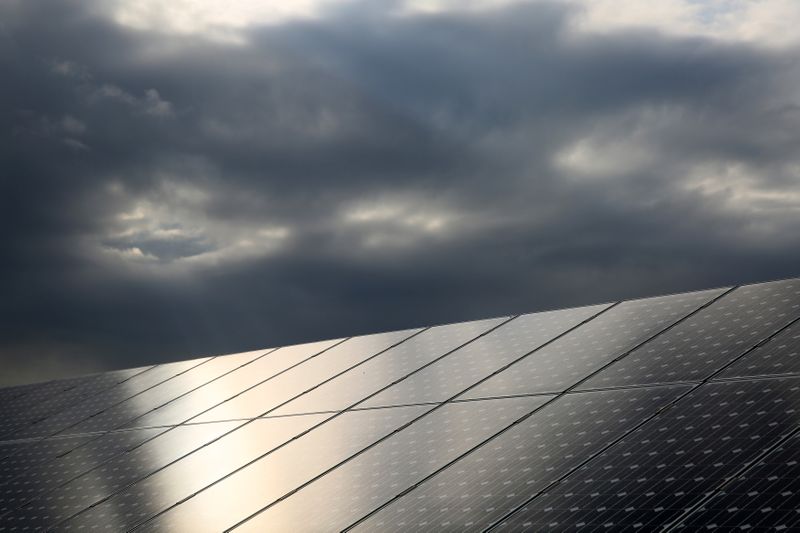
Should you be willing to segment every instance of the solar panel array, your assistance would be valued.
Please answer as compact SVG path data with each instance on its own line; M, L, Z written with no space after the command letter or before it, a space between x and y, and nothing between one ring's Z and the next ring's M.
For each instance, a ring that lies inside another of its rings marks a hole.
M119 371L0 390L0 531L338 531L509 531L633 529L679 531L702 529L800 529L800 279L773 282L319 342Z

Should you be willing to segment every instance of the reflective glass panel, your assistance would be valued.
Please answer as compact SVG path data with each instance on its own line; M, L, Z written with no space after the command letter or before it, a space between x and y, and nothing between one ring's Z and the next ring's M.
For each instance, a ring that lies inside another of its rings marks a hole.
M417 402L441 402L468 388L506 365L528 353L607 308L608 304L579 308L523 315L516 318L394 385L363 403L360 407L395 405ZM560 369L569 372L569 364L565 364ZM553 389L546 388L530 392L545 392Z
M239 418L250 418L270 413L277 407L319 386L384 351L418 333L420 329L415 329L358 337L352 337L321 354L259 386L253 388L197 417L197 422L209 422L215 420L233 420Z
M286 499L258 514L237 529L247 531L340 530L436 471L546 402L551 396L530 397L446 404L360 455L325 475ZM231 512L229 526L246 515L234 516ZM251 479L255 480L256 472L252 472ZM314 509L315 513L309 513L308 508ZM269 503L265 498L261 505ZM258 507L247 511L257 511Z
M743 357L719 375L720 378L740 377L800 373L800 323L796 322L768 341Z
M523 503L531 496L574 468L688 390L688 386L678 386L608 391L565 395L499 435L358 524L357 531L401 531L450 529L455 530L479 531Z
M800 403L800 378L751 381L719 382L705 384L667 410L573 473L562 482L530 502L506 521L501 530L540 530L556 527L568 530L579 525L589 528L642 528L649 531L669 523L677 518L707 493L797 426Z
M682 520L678 531L704 529L711 530L793 531L800 530L800 436L795 436L737 477L697 510Z
M711 305L632 352L581 385L582 389L683 381L698 381L704 379L772 334L800 315L800 280L789 280L740 287L724 296Z
M722 293L724 289L713 290L623 302L598 316L525 358L466 393L462 398L478 398L546 392L559 392L565 390L612 360L628 351L649 337L662 330Z
M383 388L403 378L443 356L450 357L449 353L483 334L508 319L499 318L465 323L439 326L431 328L373 359L362 364L275 410L274 414L287 414L322 411L337 411L348 407ZM420 398L417 402L425 401Z
M255 508L266 497L276 498L387 434L422 413L424 409L417 406L388 410L351 412L338 416L284 446L280 446L301 432L326 419L326 415L309 415L258 419L248 424L119 493L112 498L80 514L59 527L70 531L91 524L111 524L115 530L128 528L163 511L167 511L145 528L166 531L221 531L227 524L230 514L241 517L243 509ZM260 457L261 459L241 470L237 469ZM185 499L182 504L172 507Z
M100 440L93 442L91 450L81 450L81 454L68 454L41 471L33 481L26 477L25 482L13 496L23 504L1 520L7 528L32 529L51 527L92 505L202 446L236 427L238 422L222 422L177 427L168 431L151 429L107 433ZM102 454L94 456L95 450L102 450ZM117 455L109 455L112 449Z
M317 342L281 348L255 360L214 381L130 422L126 425L139 427L178 424L191 419L242 393L251 388L266 382L278 375L329 348L342 339L331 341Z
M265 351L257 351L216 357L146 391L129 399L92 416L68 428L69 433L82 433L107 430L122 427L141 416L165 405L183 395L196 390L200 390L208 383L250 362L254 359L263 355Z
M14 433L14 438L44 437L56 434L83 420L111 407L143 393L197 366L207 362L210 358L202 358L193 360L160 365L146 372L139 374L119 385L99 394L84 399L78 403L66 409L53 414Z

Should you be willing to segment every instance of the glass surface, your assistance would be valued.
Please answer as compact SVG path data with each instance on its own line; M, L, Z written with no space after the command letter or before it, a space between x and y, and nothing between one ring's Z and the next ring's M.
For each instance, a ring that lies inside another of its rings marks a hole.
M583 389L684 381L701 381L800 315L800 280L789 280L740 287L724 296L716 302L629 354L581 385Z
M559 392L567 389L611 361L723 293L725 288L705 291L622 302L571 332L527 357L466 393L462 398L480 398L546 392Z
M367 407L404 404L416 402L441 402L464 390L561 334L608 308L609 304L522 315L516 318L431 365L387 389L358 406ZM569 373L569 364L560 367ZM545 392L551 389L533 390L529 392Z
M18 505L15 511L2 518L3 526L35 529L51 527L122 489L127 485L141 479L238 426L238 422L221 422L177 427L168 431L151 429L109 433L100 440L92 443L92 450L82 450L78 455L70 454L49 465L47 469L37 473L37 477L31 481L27 477L25 485L15 492L14 496L18 501L22 496L24 505ZM101 450L103 455L95 456L95 450Z
M71 436L32 441L17 441L2 445L2 452L6 453L7 457L0 461L0 487L4 487L24 474L28 470L49 461L62 454L66 453L90 439L88 436Z
M355 529L359 531L404 531L449 529L459 531L478 531L492 523L558 478L574 468L688 390L689 386L678 385L642 389L618 390L565 395L507 430L358 524Z
M210 358L201 358L192 360L160 365L146 372L139 374L119 385L99 394L84 399L78 403L64 410L51 415L40 421L25 427L14 433L14 438L46 437L57 433L91 416L136 396L144 393L150 389L196 366L204 364Z
M258 514L238 528L237 531L274 531L303 529L311 531L338 531L404 491L543 404L553 396L530 397L446 404L360 455L325 475L286 499ZM227 526L231 526L247 515L234 516L230 513ZM252 471L250 478L256 483L258 473ZM261 502L262 506L269 503L266 498ZM254 512L258 507L246 511Z
M12 482L4 484L0 489L0 514L4 514L19 507L30 499L67 481L118 454L154 436L164 430L145 430L132 432L118 432L107 434L104 439L87 442L68 453L53 454L51 449L46 460L29 461L29 467L25 469L24 474ZM68 492L60 496L63 498L73 499L79 496ZM11 524L11 519L7 516L2 516L2 524ZM24 450L17 459L24 461L28 453Z
M562 482L528 504L507 520L502 530L540 530L554 527L570 529L582 524L588 528L619 529L637 527L649 532L674 520L716 486L796 427L800 405L800 378L751 381L719 382L705 384L632 434L573 473Z
M10 437L15 431L23 427L69 407L85 398L99 394L154 367L137 368L115 371L68 380L63 380L54 385L47 384L39 388L34 392L16 399L2 402L3 413L0 417L0 438Z
M204 385L233 371L259 357L263 356L268 350L259 351L228 355L216 357L202 365L197 366L127 401L120 403L69 428L69 433L81 433L107 430L124 426L129 424L143 415L168 404L178 398L193 391L202 391Z
M375 360L383 360L397 352L414 354L414 347L427 346L427 350L437 348L429 339L428 330L413 336L418 330L405 331L353 337L329 350L323 354L279 376L267 383L251 389L237 397L196 418L195 421L206 421L254 417L266 414L276 414L275 409L288 401L306 394L317 387L323 387L328 380L338 380L355 366L350 375L362 375L366 368L372 368ZM459 341L464 335L453 334L440 343L443 349ZM471 334L474 328L466 327ZM319 411L323 409L314 409L310 412Z
M723 378L800 373L800 323L794 323L763 345L750 352L719 375L719 378Z
M306 359L316 356L324 349L329 348L342 340L338 340L282 348L205 386L130 423L139 426L173 424L192 419L256 386L272 388L272 380L296 365L300 365L294 372L299 372ZM401 341L416 330L371 336L366 342L354 342L353 344L364 348L379 351ZM230 419L241 419L243 416L234 416Z
M258 419L175 463L61 525L58 529L75 530L91 524L109 524L112 530L126 529L188 498L184 503L172 508L147 525L146 530L175 531L221 531L230 522L230 516L243 516L246 509L257 509L266 498L278 498L293 488L391 432L423 412L424 408L406 407L389 410L374 410L346 413L332 419L286 445L281 446L299 433L327 419L327 415L311 415ZM260 457L258 461L237 472L239 468Z
M403 378L414 371L483 334L502 323L507 317L456 324L437 326L426 330L405 342L362 364L275 410L273 414L287 414L324 411L337 411L348 407L381 389Z
M795 436L743 473L735 478L705 504L681 521L677 529L682 531L704 529L771 531L791 531L800 529L800 445L800 436Z

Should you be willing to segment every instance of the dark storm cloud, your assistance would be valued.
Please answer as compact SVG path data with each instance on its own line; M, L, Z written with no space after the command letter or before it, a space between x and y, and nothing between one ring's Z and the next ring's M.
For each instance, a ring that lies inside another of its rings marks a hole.
M329 8L315 18L241 29L241 43L219 42L201 35L124 28L90 3L28 1L0 5L0 58L4 66L0 94L3 140L0 150L3 260L0 264L0 344L6 383L278 344L798 275L800 180L797 49L637 30L576 34L569 29L582 10L568 3L541 3L459 13L397 15L356 3Z

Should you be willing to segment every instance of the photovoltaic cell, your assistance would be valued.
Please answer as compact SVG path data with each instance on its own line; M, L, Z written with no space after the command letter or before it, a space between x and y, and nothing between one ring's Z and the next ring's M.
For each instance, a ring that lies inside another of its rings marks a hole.
M796 318L800 315L800 280L787 280L740 287L724 296L716 302L629 354L581 385L582 389L687 381L701 381Z
M441 530L478 531L491 524L613 441L689 389L687 385L640 389L618 390L565 395L494 438L357 525L356 531L384 531Z
M69 530L219 531L422 530L670 530L800 530L798 483L800 375L800 279L723 289L327 341L99 374L0 389L0 531Z
M210 358L201 358L193 360L160 365L148 371L137 375L121 384L102 393L84 399L78 403L64 410L51 415L14 433L13 438L45 437L56 434L84 420L113 406L142 394L148 390L196 366L204 364Z
M228 401L196 417L193 421L202 422L221 420L252 418L270 413L277 407L319 386L326 381L351 368L380 355L386 350L396 345L402 345L408 338L412 338L421 330L417 329L350 338L315 357L310 359L267 382L250 388Z
M101 504L87 510L61 525L59 529L73 531L94 524L107 524L106 529L112 531L129 528L163 511L168 511L146 526L145 530L178 531L219 531L226 526L230 516L241 516L268 497L279 497L289 490L389 433L425 411L420 407L403 407L389 410L373 410L345 413L281 447L299 433L324 420L326 415L311 415L258 419L130 487ZM264 454L268 454L247 468L227 477L237 469ZM167 510L185 498L186 502ZM281 425L286 428L282 431L274 429Z
M280 415L319 411L336 411L344 409L385 388L398 381L391 389L401 386L420 373L426 365L435 365L452 357L483 339L480 335L491 334L493 328L501 325L505 319L492 319L461 324L436 326L425 331L416 337L357 367L287 404L277 409L273 414ZM410 402L400 401L400 405L410 403L423 403L426 399L418 399ZM457 348L466 343L465 347Z
M0 531L19 529L37 529L49 527L104 499L129 484L141 479L229 431L239 424L235 422L222 422L177 427L168 431L149 429L105 434L101 441L92 444L95 449L102 450L105 454L87 462L86 457L93 457L91 451L83 452L77 456L70 454L49 465L47 469L39 472L33 482L26 476L23 487L14 494L15 500L26 504L15 507L13 512L0 518ZM117 455L109 454L113 450Z
M650 531L669 523L770 446L797 427L797 413L800 406L800 377L764 380L707 383L570 475L565 480L525 505L498 528L502 531L587 528L610 529L639 528Z
M794 436L744 473L735 478L705 504L681 521L676 530L682 531L702 529L709 530L797 531L800 527L800 436Z
M546 392L559 392L565 390L590 374L660 331L666 328L723 293L725 289L713 290L622 302L583 325L494 376L465 394L462 398L480 398Z
M800 323L796 322L776 336L754 350L732 365L718 376L720 379L726 378L800 373Z
M308 530L340 530L426 477L478 444L543 404L551 396L541 396L447 404L434 411L287 498L257 515L237 529L247 531L293 531L299 526ZM246 472L256 487L260 472L253 470ZM268 498L261 498L261 505L247 510L251 513L270 502ZM247 514L238 517L230 516L227 526L231 526ZM314 513L309 513L308 508L315 509Z
M50 386L46 384L36 389L36 393L25 395L14 402L3 402L4 413L0 418L0 435L5 438L11 435L17 430L65 409L85 398L104 392L153 367L144 367L135 369L114 371L72 380L64 380L57 386Z
M604 310L609 305L599 305L574 309L537 313L519 316L369 399L358 407L371 407L407 404L417 402L441 402L467 388L516 359L521 357Z

